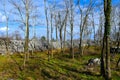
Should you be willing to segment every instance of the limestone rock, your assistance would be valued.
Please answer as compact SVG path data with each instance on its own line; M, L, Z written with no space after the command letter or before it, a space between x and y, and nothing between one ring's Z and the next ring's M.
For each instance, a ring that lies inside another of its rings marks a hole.
M89 59L88 62L88 66L100 65L100 59L98 58L91 58L93 59Z

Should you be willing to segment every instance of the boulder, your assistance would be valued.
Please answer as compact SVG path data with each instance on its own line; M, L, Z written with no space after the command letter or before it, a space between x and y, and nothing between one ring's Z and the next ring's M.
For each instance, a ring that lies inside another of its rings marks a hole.
M93 66L96 65L94 66L98 65L99 67L100 63L100 59L98 58L91 58L93 59L89 59L88 62L88 66Z

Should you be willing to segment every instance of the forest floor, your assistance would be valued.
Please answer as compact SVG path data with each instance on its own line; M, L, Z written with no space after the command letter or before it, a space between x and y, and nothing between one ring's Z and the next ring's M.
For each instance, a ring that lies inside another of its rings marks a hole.
M9 56L1 55L0 56L0 80L104 80L102 76L100 76L100 66L98 66L88 67L87 64L88 60L92 58L100 58L100 49L96 47L91 47L89 48L85 48L84 52L84 56L82 57L78 57L79 53L78 55L77 50L75 50L75 59L73 59L70 57L69 50L66 50L64 54L60 53L59 49L57 53L54 49L54 57L48 61L48 56L46 51L44 52L38 52L34 53L30 56L29 61L28 60L25 67L23 67L24 54L14 54ZM112 59L111 61L112 77L113 80L120 80L120 69L116 69L116 67L117 61L120 56L120 53L113 58Z

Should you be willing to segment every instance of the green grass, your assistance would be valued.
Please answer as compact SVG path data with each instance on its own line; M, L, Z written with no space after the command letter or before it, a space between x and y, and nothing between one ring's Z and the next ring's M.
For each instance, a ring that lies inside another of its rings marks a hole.
M27 60L26 66L27 67L23 68L23 60L24 56L23 54L21 55L16 54L9 56L11 57L3 56L1 54L0 59L0 80L6 80L10 79L21 80L51 80L49 79L56 80L104 80L100 75L99 77L100 72L99 68L101 68L98 66L94 68L96 69L91 70L89 69L88 71L86 64L87 62L90 58L99 57L101 56L99 54L93 55L86 55L80 58L78 57L77 56L74 60L72 59L71 58L69 54L55 54L53 59L50 59L50 61L48 61L48 55L44 52L40 52L38 53L34 53L30 58L28 62ZM120 75L120 71L114 70L112 70L113 80L115 80L119 79ZM115 61L117 60L116 58Z

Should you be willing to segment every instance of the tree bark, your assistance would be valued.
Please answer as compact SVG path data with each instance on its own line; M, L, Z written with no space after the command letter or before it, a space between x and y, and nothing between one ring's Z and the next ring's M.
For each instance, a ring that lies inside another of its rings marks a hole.
M92 20L93 18L92 23L94 35L94 42L96 42L95 33L95 29L96 31L95 26L94 15L94 13L92 13Z
M24 67L25 65L27 60L29 60L29 53L28 49L29 37L29 13L28 4L28 0L26 0L25 8L26 12L26 16L25 14L26 18L26 26L25 24L26 28L26 32L24 33L26 33L25 38L25 47L24 45L25 49L24 47L25 54L24 59Z
M110 24L110 22L111 18L110 20L111 8L111 0L104 0L104 7L105 21L105 33L104 31L105 35L105 43L106 47L105 45L106 53L105 51L106 55L106 70L105 68L106 75L105 79L108 80L112 79L111 78L111 74L110 63L110 48L109 44L110 32L110 27L111 29Z
M101 68L100 66L101 70L101 74L104 78L105 76L105 60L104 62L105 58L105 53L104 55L105 49L104 50L105 44L105 38L103 36L103 43L101 53Z
M58 26L56 16L55 14L55 27L56 37L56 41L58 41Z
M52 40L53 42L52 38L54 37L52 37L53 33L53 25L52 24L53 20L52 22L53 18L53 14L51 12L51 56L53 59L53 45Z
M62 28L60 28L60 37L61 49L61 53L63 53L63 44L62 33Z
M65 42L66 44L66 30L67 20L64 27L64 46L63 50L64 48L63 53L64 53L66 47Z

